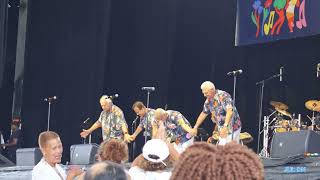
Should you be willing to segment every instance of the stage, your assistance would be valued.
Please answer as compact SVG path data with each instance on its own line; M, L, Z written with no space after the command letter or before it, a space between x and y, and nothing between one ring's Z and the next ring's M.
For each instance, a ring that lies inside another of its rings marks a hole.
M316 180L320 179L320 158L318 157L310 157L304 158L301 155L299 159L299 157L294 159L286 158L288 159L263 159L265 170L265 179L270 180L288 179L293 180L299 180L303 179L310 180Z
M315 157L313 158L309 158L297 159L291 162L284 165L276 166L272 166L272 164L276 165L285 163L285 161L280 162L279 160L270 159L266 160L264 158L265 166L265 180L288 180L286 179L294 180L299 180L303 179L308 180L320 180L320 157ZM11 180L31 180L31 174L33 166L13 166L9 167L0 167L0 179ZM129 169L131 163L125 164L126 169ZM86 169L91 166L79 166L82 168ZM68 169L68 166L64 165L63 166L64 169Z

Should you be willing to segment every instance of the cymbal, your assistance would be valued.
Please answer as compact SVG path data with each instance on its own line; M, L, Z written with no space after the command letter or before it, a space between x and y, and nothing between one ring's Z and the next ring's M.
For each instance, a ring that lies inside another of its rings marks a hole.
M305 105L306 108L312 111L315 111L320 112L320 101L316 100L310 100L306 102Z
M287 111L276 107L275 110L283 115L287 116L291 118L292 118L291 112L290 114L288 111Z
M281 102L274 101L270 101L270 105L274 107L275 108L282 109L283 110L287 110L288 108L288 106Z

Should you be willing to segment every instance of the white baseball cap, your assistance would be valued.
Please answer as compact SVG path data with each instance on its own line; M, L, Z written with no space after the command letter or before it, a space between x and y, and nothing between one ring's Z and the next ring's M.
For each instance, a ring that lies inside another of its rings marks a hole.
M152 139L148 141L147 142L144 146L142 152L143 150L143 157L149 161L151 162L158 163L162 162L165 166L167 165L163 162L169 155L169 149L167 145L163 140L159 139Z

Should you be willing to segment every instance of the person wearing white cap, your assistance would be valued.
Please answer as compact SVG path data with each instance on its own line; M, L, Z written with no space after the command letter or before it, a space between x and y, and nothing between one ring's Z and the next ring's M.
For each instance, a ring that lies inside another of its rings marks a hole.
M173 146L167 143L160 139L154 139L147 141L143 148L143 153L136 158L133 162L129 172L132 180L165 180L170 179L171 174L172 164L177 160L179 155L177 151L173 147Z

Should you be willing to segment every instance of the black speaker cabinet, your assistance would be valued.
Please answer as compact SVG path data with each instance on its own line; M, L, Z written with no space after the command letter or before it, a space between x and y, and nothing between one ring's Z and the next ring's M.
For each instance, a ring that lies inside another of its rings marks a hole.
M70 164L77 165L87 165L95 163L95 156L97 153L99 146L96 144L78 144L76 145L72 145L70 148Z
M313 131L309 130L300 130L302 131L292 132L287 132L275 133L272 140L271 147L271 151L270 153L271 157L276 158L284 158L301 154L308 153L320 153L320 135L317 133Z

